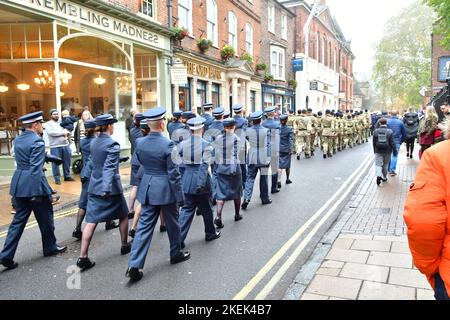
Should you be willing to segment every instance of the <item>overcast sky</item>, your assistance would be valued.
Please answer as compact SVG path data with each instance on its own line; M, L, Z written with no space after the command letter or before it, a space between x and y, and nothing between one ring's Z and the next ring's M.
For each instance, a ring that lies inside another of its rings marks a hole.
M352 40L352 50L356 57L354 64L354 72L357 74L364 74L370 78L372 68L374 64L373 55L375 43L382 37L384 26L389 18L398 14L403 8L417 0L379 0L375 1L369 0L327 0L332 15L336 17L343 32L347 40Z

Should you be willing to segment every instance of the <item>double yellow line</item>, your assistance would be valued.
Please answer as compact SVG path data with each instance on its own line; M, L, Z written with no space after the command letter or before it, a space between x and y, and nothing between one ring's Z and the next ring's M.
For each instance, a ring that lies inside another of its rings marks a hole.
M344 191L341 196L309 233L300 244L296 247L294 251L262 289L257 295L255 300L262 300L266 298L303 251L306 246L317 232L326 222L333 213L346 198L361 177L372 163L374 156L369 155L331 198L304 224L298 230L260 270L234 297L233 300L241 300L245 299L274 267L286 254L289 249L300 239L307 230L323 213L338 196Z

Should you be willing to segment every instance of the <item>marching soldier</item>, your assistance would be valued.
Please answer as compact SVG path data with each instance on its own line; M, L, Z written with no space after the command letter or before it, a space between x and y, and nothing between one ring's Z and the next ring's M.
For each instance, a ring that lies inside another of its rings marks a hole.
M294 109L290 109L288 118L287 125L293 129L294 139L294 144L293 153L295 153L295 147L297 144L297 139L298 141L297 134L297 130L295 130L296 126L295 121L296 123L297 116L295 115L295 111Z
M135 212L134 208L135 204L137 191L137 187L135 184L135 177L139 169L139 165L131 161L131 165L130 184L131 188L128 205L129 205L129 218L133 217ZM143 136L140 127L140 123L143 119L143 113L136 113L134 117L134 122L130 130L131 154L133 156L134 152L137 139ZM119 227L115 224L110 227Z
M246 159L247 147L245 136L246 129L248 128L248 120L243 117L243 106L239 104L233 106L233 110L235 114L234 118L236 122L236 127L235 134L239 137L240 141L239 152L239 159L242 175L242 187L245 188L245 184L247 173Z
M316 124L317 136L316 134L317 139L316 146L320 146L321 151L322 149L322 120L323 114L320 110L317 114L316 120Z
M287 171L286 172L286 184L291 184L292 182L290 179L290 171L291 165L292 151L294 147L294 137L293 128L287 125L288 119L288 115L281 115L280 118L281 125L280 132L280 148L279 165L278 184L278 188L281 188L281 178L283 170Z
M203 106L204 114L203 112L202 116L205 120L204 129L205 133L209 128L209 127L212 123L214 121L214 117L212 115L213 104L211 103L205 103Z
M216 152L215 158L216 166L216 181L214 193L214 197L217 202L217 215L214 221L215 224L219 229L224 227L222 220L222 213L225 202L232 200L234 201L235 214L234 219L235 221L239 221L243 218L240 214L240 210L242 193L242 176L239 160L239 150L240 140L238 136L234 134L236 122L235 118L230 118L223 121L225 133L216 139L214 145Z
M316 124L317 126L317 123L314 116L313 115L313 111L312 109L308 109L307 112L307 117L311 123L310 142L310 148L311 156L314 156L315 148L315 144L317 129Z
M330 110L326 110L325 116L323 117L322 122L322 136L323 154L323 158L326 159L328 155L328 157L332 157L333 152L332 141L334 139L335 129L335 123L334 119L331 115L331 111Z
M344 137L344 148L353 148L353 142L354 124L352 118L350 114L347 114L345 122Z
M297 132L298 139L297 141L296 150L297 160L300 160L300 157L303 151L305 152L305 156L307 159L310 158L310 137L311 137L310 133L312 129L311 120L306 117L307 111L303 109L302 111L298 111L299 115L295 122L295 129Z
M160 211L162 209L170 243L170 260L171 264L179 263L190 258L190 252L181 252L181 239L177 208L184 205L184 197L181 182L181 177L177 166L173 162L172 154L177 152L174 142L169 140L163 136L165 115L166 111L164 108L154 108L144 113L151 131L149 135L139 141L136 150L137 157L144 169L144 174L139 188L138 199L142 206L142 213L139 221L128 264L126 275L133 281L141 280L143 273L139 270L144 267L145 261L150 245L153 233Z
M246 210L251 199L255 180L259 170L260 173L260 197L264 206L273 202L269 199L268 184L268 170L270 165L271 147L269 143L269 130L261 126L262 118L262 111L256 111L250 115L253 125L247 129L246 136L250 147L247 156L247 163L248 171L244 194L244 201L242 205L242 209Z
M170 139L172 139L172 136L175 131L179 129L185 128L185 126L180 120L180 119L182 115L182 111L181 110L177 110L173 112L173 116L172 121L169 122L167 126L167 130L169 134Z
M275 118L276 111L274 105L265 109L267 119L263 122L262 126L269 129L269 135L270 139L269 143L271 146L271 162L270 160L272 177L271 186L271 193L274 194L281 191L277 188L278 184L279 155L279 150L280 128L280 122L276 121Z
M0 263L8 270L15 269L18 265L14 258L19 242L31 213L33 211L41 232L43 249L44 256L50 256L67 251L67 247L62 247L57 245L54 231L54 226L52 200L52 190L48 183L43 170L44 163L46 159L45 148L45 144L41 136L43 132L43 112L40 111L22 116L18 120L22 122L25 131L15 139L14 148L16 165L16 169L11 181L10 194L13 198L14 206L16 210L13 220L10 225L3 249L0 254Z
M344 146L345 128L345 122L343 118L343 113L339 112L338 115L338 121L339 125L338 134L338 150L339 152L343 150L344 150Z
M202 215L205 228L205 240L209 242L220 237L220 232L216 232L214 225L211 199L212 195L211 178L208 169L212 161L212 156L213 146L202 138L206 121L203 117L197 117L191 119L187 122L192 132L191 138L184 141L178 146L179 161L183 162L185 169L181 182L185 200L184 205L180 211L179 223L181 232L180 236L182 249L186 246L184 244L195 214L197 208Z
M333 109L332 114L334 118L335 128L333 137L332 142L333 140L332 146L333 154L336 154L338 150L339 140L339 119L338 112L334 112L334 110Z
M111 138L114 131L114 125L117 121L110 113L96 117L95 121L100 133L98 137L91 142L91 151L92 173L89 183L88 196L88 201L86 211L86 225L83 231L80 255L76 265L83 271L91 268L96 264L88 258L88 251L91 240L98 223L119 219L119 226L121 238L121 254L124 255L130 252L131 245L128 241L128 209L126 201L124 197L119 171L120 155L120 144Z

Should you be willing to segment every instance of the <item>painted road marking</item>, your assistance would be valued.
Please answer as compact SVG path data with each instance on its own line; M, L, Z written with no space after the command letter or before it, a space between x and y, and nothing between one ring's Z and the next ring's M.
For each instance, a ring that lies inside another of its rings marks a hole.
M359 179L365 172L370 165L373 163L369 161L355 179L348 189L344 193L336 203L329 210L304 239L281 267L256 297L255 300L264 300L278 283L284 275L296 260L317 232L321 226L323 226L338 207L346 198Z
M236 294L233 300L242 300L246 298L261 281L267 274L278 262L286 253L292 246L303 234L309 227L329 206L347 186L347 185L351 183L357 175L361 173L366 166L373 161L374 155L369 155L354 172L325 204L303 225L299 229L262 268L241 290L238 294Z

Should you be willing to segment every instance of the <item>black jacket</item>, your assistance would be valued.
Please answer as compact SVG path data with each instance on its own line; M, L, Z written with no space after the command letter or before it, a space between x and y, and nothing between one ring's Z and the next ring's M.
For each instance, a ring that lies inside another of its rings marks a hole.
M392 130L387 128L387 126L380 126L380 128L376 129L374 132L373 139L373 143L374 153L382 154L393 153L396 155L398 154L398 151L394 142L393 134ZM386 130L387 134L388 148L384 149L381 149L377 147L378 137L378 135L381 130Z
M419 125L419 117L417 113L413 112L409 112L404 115L403 121L405 126L406 134L406 139L409 139L416 138L418 133Z

